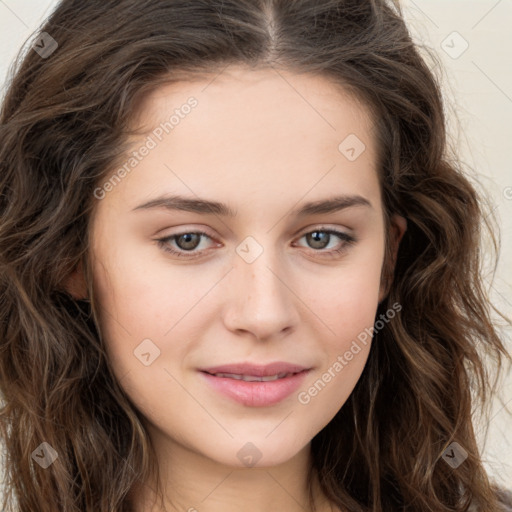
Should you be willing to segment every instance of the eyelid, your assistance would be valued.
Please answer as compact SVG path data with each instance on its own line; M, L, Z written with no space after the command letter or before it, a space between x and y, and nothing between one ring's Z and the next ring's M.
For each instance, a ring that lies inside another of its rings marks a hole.
M315 223L317 224L312 224L298 231L294 236L302 236L311 232L316 231L336 231L347 235L351 235L351 233L341 230L345 229L349 231L351 230L337 225L330 225L326 223Z

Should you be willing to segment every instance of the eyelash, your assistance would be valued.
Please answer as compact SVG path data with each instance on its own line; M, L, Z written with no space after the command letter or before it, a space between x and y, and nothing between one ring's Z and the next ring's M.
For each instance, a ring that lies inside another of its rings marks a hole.
M206 232L200 230L196 231L186 231L155 240L158 242L158 246L166 252L178 257L183 258L193 259L201 256L202 251L192 252L193 251L176 250L169 247L168 242L176 239L185 234L192 234L206 236L207 238L211 238ZM353 245L357 242L356 238L346 233L331 229L318 228L311 231L304 233L300 238L315 232L325 233L336 236L345 242L340 248L328 251L311 249L315 252L317 252L329 258L333 258L343 253L347 250L347 246Z

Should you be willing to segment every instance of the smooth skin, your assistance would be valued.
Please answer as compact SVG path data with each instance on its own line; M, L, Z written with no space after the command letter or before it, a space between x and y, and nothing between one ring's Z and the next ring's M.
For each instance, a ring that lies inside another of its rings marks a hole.
M346 401L362 373L370 347L370 342L305 405L298 400L298 392L308 390L349 348L360 333L374 325L378 303L386 296L381 281L385 244L383 208L376 166L376 147L371 116L365 106L324 78L269 69L255 70L232 65L216 76L162 85L143 101L133 124L145 126L147 133L134 141L134 149L192 95L199 104L159 141L144 158L99 200L91 222L91 256L93 260L95 299L100 308L101 328L116 377L142 415L157 454L162 485L169 495L164 507L154 504L154 481L133 491L135 511L268 512L304 512L307 508L306 472L310 461L310 440L330 422ZM283 360L313 368L299 390L272 407L243 406L209 387L197 368L244 361L260 364ZM137 206L166 194L227 203L236 216ZM293 212L308 202L324 200L340 195L363 196L371 205L355 205L333 212L295 217ZM353 162L337 147L352 133L367 147ZM147 366L133 353L145 338L158 347L160 354ZM407 225L404 218L394 215L390 233L395 255ZM250 468L236 454L250 441L262 457ZM87 294L80 269L68 279L68 290L77 298ZM336 510L315 486L318 512ZM209 235L169 238L160 246L156 239L203 230ZM330 228L357 238L353 244L325 232ZM262 252L249 264L236 249L249 246L252 255ZM165 252L165 246L181 252L184 258ZM243 245L250 236L258 245Z

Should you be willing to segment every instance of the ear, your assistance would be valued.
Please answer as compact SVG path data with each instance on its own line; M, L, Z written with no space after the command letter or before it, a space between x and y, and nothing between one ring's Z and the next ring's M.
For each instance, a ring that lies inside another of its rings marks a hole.
M386 253L384 261L379 298L379 303L382 302L389 292L393 279L397 256L400 243L407 229L407 221L404 217L394 213L390 219L389 232L389 244L386 248Z
M65 279L64 283L64 287L67 292L74 298L78 300L86 300L88 297L88 293L87 286L84 275L83 270L82 263L80 260L78 267Z

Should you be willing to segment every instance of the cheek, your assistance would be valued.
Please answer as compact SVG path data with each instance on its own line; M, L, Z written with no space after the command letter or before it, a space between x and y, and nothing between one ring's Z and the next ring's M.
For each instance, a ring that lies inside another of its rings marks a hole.
M349 254L336 269L331 269L320 276L316 275L304 281L303 296L308 298L308 304L321 320L331 328L330 335L326 337L332 339L332 345L341 349L348 342L365 329L373 325L378 305L379 298L382 264L384 252L379 237L375 237L375 241L371 244L367 244L359 250L355 250Z
M102 263L95 268L95 284L98 298L103 309L109 313L105 319L107 323L119 323L118 327L127 330L133 340L154 336L160 338L181 318L185 315L192 305L200 299L200 288L194 285L193 276L179 268L173 268L162 263L162 259L156 260L157 251L152 246L150 252L126 244L126 248L119 247L117 251L102 250Z
M142 365L134 353L143 340L152 340L154 346L145 342L153 353L152 357L162 349L162 340L165 334L185 311L181 312L179 305L183 303L183 290L177 286L163 286L162 276L158 279L157 266L131 247L123 248L118 239L108 239L112 241L112 248L98 245L96 259L98 263L94 265L94 283L103 338L115 371L120 376Z
M318 415L322 422L327 423L347 400L361 376L371 348L372 336L379 299L381 267L384 253L380 238L376 236L374 244L368 244L346 258L336 271L325 275L325 279L316 279L308 280L308 288L303 292L311 301L312 309L329 329L321 328L323 333L321 343L325 352L325 358L321 370L298 397L300 403L307 407L311 414Z

